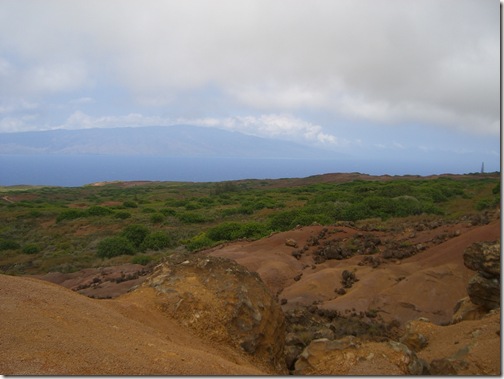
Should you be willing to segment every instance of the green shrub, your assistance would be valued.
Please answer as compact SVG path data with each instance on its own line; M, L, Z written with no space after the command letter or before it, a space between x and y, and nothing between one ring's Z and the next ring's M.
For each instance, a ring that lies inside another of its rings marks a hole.
M191 201L185 204L185 209L188 210L194 210L201 209L202 207L201 205L196 203L196 202Z
M38 245L34 244L28 244L24 246L23 245L22 252L25 254L37 254L39 251L40 253L40 248Z
M131 214L128 212L124 211L120 211L115 213L114 217L120 219L126 219L131 217Z
M114 237L110 237L100 241L97 247L97 256L104 258L110 258L115 256L124 255L133 255L135 251L134 247L130 241L126 238L122 236L116 236Z
M198 198L198 203L202 205L203 206L208 207L214 204L214 200L209 197L203 197L199 199Z
M155 213L156 211L155 209L150 207L145 207L147 208L143 208L142 211L144 213Z
M500 182L492 189L492 193L495 195L500 195L501 189L501 184Z
M87 209L87 214L91 216L102 216L110 214L114 212L108 208L100 206L92 206Z
M139 248L147 236L150 232L146 226L139 224L133 224L126 227L122 232L122 236L126 238L134 247Z
M257 222L249 222L241 225L239 233L240 233L240 238L251 238L255 239L263 237L269 234L270 231L268 229L264 224Z
M43 216L43 213L37 210L31 210L29 214L30 217L37 218Z
M64 220L72 220L86 216L86 212L76 209L69 209L62 211L57 217L55 221L60 222Z
M183 212L185 213L178 214L177 217L181 222L189 224L196 223L203 223L208 221L208 219L203 215L199 213L191 212Z
M258 222L250 222L242 224L235 222L224 222L214 227L209 229L206 234L210 239L216 242L221 241L230 241L242 238L259 238L264 236L268 234L269 232L268 228L265 225Z
M138 204L136 202L132 201L124 201L123 204L124 207L129 208L138 208Z
M226 222L218 225L212 228L207 231L207 236L214 241L233 240L239 237L241 226L238 222Z
M238 186L235 184L231 182L220 182L222 183L217 183L215 184L214 193L215 195L219 195L231 192L238 192L239 190Z
M480 199L476 204L476 209L479 211L485 210L486 209L490 209L493 205L494 203L495 202L490 199Z
M293 210L289 210L280 212L275 214L270 217L270 229L277 231L283 231L288 230L292 228L293 220L300 216L300 210L295 209Z
M191 251L201 250L202 249L212 247L215 243L216 242L211 239L203 232L192 238L186 243L186 247Z
M176 210L175 210L171 208L165 208L160 210L161 213L166 216L175 216L177 214Z
M153 232L146 236L141 246L142 250L150 249L151 250L160 250L168 247L173 244L172 240L169 235L162 231Z
M152 261L154 259L150 256L146 255L136 255L131 259L131 263L135 264L146 265Z
M20 248L20 244L14 241L10 240L6 240L0 239L0 251L7 250L11 250L18 249Z
M296 227L297 225L306 226L312 225L314 223L318 223L322 225L328 225L333 224L335 220L329 216L325 214L317 214L307 213L303 212L293 219L290 225L290 229Z
M165 218L161 213L155 213L151 215L150 220L152 223L157 224L163 222Z

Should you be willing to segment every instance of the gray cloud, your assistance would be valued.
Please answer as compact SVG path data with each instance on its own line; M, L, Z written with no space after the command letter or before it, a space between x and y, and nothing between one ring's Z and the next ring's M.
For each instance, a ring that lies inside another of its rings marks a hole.
M167 107L180 95L215 85L232 104L240 104L253 111L270 112L324 111L344 118L392 123L417 122L448 126L466 131L499 134L499 2L487 0L226 0L105 1L101 0L73 1L4 0L0 6L0 88L0 100L16 96L27 101L35 94L76 92L80 89L100 88L112 83L127 90L140 104ZM88 96L76 94L76 98Z

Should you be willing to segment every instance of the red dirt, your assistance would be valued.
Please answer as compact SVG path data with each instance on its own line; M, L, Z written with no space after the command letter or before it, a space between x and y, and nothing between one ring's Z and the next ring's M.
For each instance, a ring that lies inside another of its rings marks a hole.
M313 265L312 250L304 254L300 260L296 260L291 254L294 248L285 245L286 239L295 239L298 243L299 247L303 247L310 236L316 236L323 228L319 226L306 227L283 233L279 233L258 241L233 243L208 251L212 255L230 258L258 273L272 292L288 302L283 307L287 309L301 305L306 306L315 303L321 308L334 309L343 313L349 310L357 312L377 309L385 320L396 320L403 322L420 317L425 317L436 323L448 322L451 318L455 304L466 295L467 282L475 274L464 266L462 256L464 249L474 242L500 239L500 220L496 220L486 226L470 227L466 225L453 225L417 233L412 241L430 240L436 235L454 230L460 230L460 235L401 261L389 261L376 268L357 265L363 258L359 255L346 260L329 260L321 264ZM354 271L359 281L344 295L336 295L335 290L341 287L340 281L343 270ZM338 229L331 237L350 237L359 230L343 227L330 227L329 231ZM301 279L295 282L294 277L302 273Z

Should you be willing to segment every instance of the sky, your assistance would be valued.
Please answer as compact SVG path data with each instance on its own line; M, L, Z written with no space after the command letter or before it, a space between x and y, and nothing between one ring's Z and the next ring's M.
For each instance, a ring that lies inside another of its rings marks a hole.
M292 141L328 150L355 154L364 159L374 159L378 155L397 160L433 158L464 161L466 172L478 171L483 160L488 171L500 170L500 6L499 0L79 0L1 0L0 5L0 133L43 130L186 124L220 128L262 137Z

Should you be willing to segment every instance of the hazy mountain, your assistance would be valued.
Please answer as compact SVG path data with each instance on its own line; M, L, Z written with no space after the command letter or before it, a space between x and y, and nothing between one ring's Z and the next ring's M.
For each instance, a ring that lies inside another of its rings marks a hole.
M0 134L0 154L66 154L70 155L85 154L190 157L229 157L258 158L336 158L339 154L306 146L291 142L268 139L251 136L236 132L225 131L218 129L183 125L185 126L154 127L130 127L105 129L59 130Z

